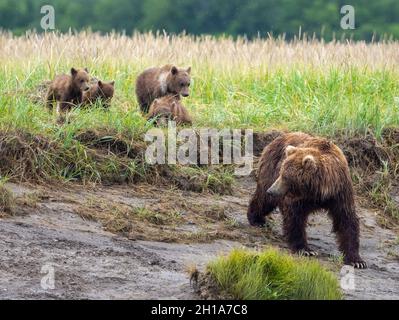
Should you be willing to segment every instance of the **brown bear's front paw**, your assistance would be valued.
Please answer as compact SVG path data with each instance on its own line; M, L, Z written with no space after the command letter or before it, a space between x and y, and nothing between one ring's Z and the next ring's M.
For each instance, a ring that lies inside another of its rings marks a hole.
M263 217L251 217L249 214L248 216L248 220L251 226L258 227L264 227L266 223L266 219Z
M308 249L300 249L302 250L298 250L297 253L298 255L308 257L313 256L317 256L318 254L318 252Z
M261 228L265 226L265 222L263 221L264 222L260 221L249 221L250 225L254 227L258 227Z
M350 261L352 262L346 263L345 264L353 266L356 269L367 269L368 267L366 262L365 262L361 259L358 259L354 260Z

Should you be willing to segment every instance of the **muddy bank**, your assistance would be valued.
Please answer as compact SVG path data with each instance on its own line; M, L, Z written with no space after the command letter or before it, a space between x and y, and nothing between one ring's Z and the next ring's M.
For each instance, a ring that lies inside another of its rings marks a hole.
M251 177L239 181L232 194L224 196L177 191L154 193L153 186L130 187L126 186L100 187L89 189L74 185L62 190L34 186L13 184L7 185L17 197L16 215L0 219L0 249L3 253L0 257L0 298L69 299L148 299L177 298L196 299L200 297L190 285L187 268L194 264L203 271L207 261L219 254L226 253L236 246L244 246L261 249L269 244L284 248L285 244L281 239L281 216L274 214L267 229L252 228L248 226L245 215L247 203L256 183ZM381 228L375 221L380 212L357 206L361 222L361 254L369 264L369 269L356 271L356 290L346 292L346 299L399 299L399 243L396 231ZM114 233L107 231L107 220L88 219L79 213L82 207L91 210L93 199L109 201L132 208L150 206L159 203L182 210L177 204L182 202L182 196L188 204L199 203L200 210L181 212L182 218L176 223L160 225L146 220L147 230L133 217L131 230ZM338 253L330 222L322 212L310 219L308 231L310 245L320 253L319 260L334 272L339 273ZM41 284L43 267L54 266L54 289L42 289ZM223 216L204 219L215 204L224 208ZM168 242L153 241L159 237L153 233L161 234ZM193 234L196 236L179 238L178 234Z
M211 257L237 244L226 242L217 242L210 244L189 245L131 241L114 236L101 230L100 226L90 223L86 224L75 215L64 213L56 217L34 215L28 218L0 222L1 244L2 256L0 260L0 299L7 299L177 299L181 298L190 299L197 299L190 286L185 270L189 264L195 261L200 265L204 263ZM48 266L54 267L54 289L41 287L42 278L48 273Z

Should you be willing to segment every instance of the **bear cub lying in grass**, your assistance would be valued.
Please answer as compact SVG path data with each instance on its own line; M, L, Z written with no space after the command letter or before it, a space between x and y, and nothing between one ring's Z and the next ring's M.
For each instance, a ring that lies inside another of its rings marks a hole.
M99 80L93 79L91 83L91 88L83 93L83 99L82 104L85 106L95 104L97 101L101 103L104 108L109 108L115 91L115 81L106 82Z
M174 96L170 95L157 99L155 99L151 105L148 115L148 119L154 119L155 124L158 126L166 126L169 120L175 121L179 125L185 125L183 124L192 125L192 120L188 112L179 99Z
M310 213L322 209L326 209L333 223L333 230L337 235L339 247L344 256L344 263L359 268L367 268L366 263L359 257L359 221L355 211L354 193L347 160L341 150L334 144L326 139L315 137L302 133L288 133L276 139L264 149L260 161L258 178L256 191L250 202L248 213L248 220L252 226L261 226L265 224L265 218L278 206L283 217L283 228L284 234L292 251L308 255L317 254L309 248L306 233L307 220Z
M191 68L184 69L178 68L172 65L166 65L160 68L157 67L148 69L139 75L136 81L136 93L140 108L143 113L147 113L153 101L158 98L168 95L173 95L179 100L181 96L185 97L189 96L189 89L191 81L190 72L191 74Z

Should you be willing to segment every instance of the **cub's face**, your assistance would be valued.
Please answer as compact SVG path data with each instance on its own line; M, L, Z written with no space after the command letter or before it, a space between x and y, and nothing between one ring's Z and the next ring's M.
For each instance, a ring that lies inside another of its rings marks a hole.
M282 197L288 194L295 196L305 196L312 195L315 191L314 187L317 183L317 170L319 151L312 148L299 148L291 146L286 147L286 157L281 166L279 177L267 191L268 194L275 196L280 196Z
M73 68L71 70L72 81L75 87L80 89L79 90L83 92L90 90L90 79L89 74L87 69L81 69L75 70L77 69Z
M190 93L191 77L190 75L191 71L191 67L187 69L179 69L173 66L170 72L171 72L170 83L169 81L168 87L171 92L178 94L184 97L188 97Z
M98 83L98 87L99 95L103 101L110 102L114 95L114 86L115 82L113 81L108 83L100 81Z
M158 126L162 127L167 126L169 121L174 120L175 115L174 113L174 109L176 105L176 102L168 97L163 97L165 98L161 98L154 100L154 101L150 108L150 113L155 120L155 125Z

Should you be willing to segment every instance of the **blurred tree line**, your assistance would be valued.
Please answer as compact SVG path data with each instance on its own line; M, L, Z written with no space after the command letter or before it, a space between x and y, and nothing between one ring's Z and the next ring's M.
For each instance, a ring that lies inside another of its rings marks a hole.
M288 39L299 34L300 27L302 32L329 40L335 35L338 39L344 34L355 39L371 40L372 35L399 38L399 0L381 0L377 1L363 0L350 1L334 0L87 0L83 1L73 0L0 0L0 28L12 31L18 35L30 29L41 30L40 21L43 16L40 11L41 6L48 4L54 6L56 14L55 25L57 30L64 31L90 28L94 31L108 32L113 30L125 31L129 34L134 31L165 30L171 33L180 33L184 31L190 34L236 35L257 36L267 36L268 32L277 35L285 34ZM340 8L347 3L355 7L355 30L342 30L340 26L341 15Z

